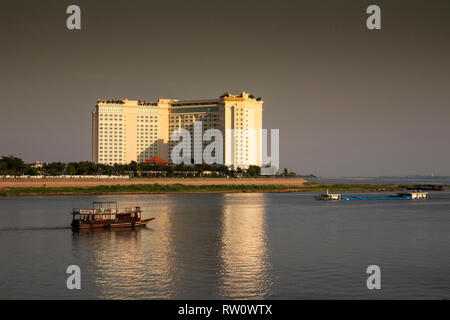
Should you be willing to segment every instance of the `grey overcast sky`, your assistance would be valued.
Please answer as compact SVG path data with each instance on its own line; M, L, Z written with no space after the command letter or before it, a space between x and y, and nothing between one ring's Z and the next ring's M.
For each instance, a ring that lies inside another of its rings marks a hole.
M280 165L302 174L312 173L323 176L364 176L422 174L450 175L450 42L450 1L416 1L412 0L368 1L347 0L337 1L260 1L231 0L223 1L160 1L144 0L94 1L2 0L0 4L1 111L0 126L0 155L16 154L26 161L78 161L91 159L91 114L97 98L156 100L161 97L183 99L216 97L226 91L238 93L244 90L264 98L263 127L280 129ZM82 31L66 30L66 7L71 4L80 5L82 12ZM371 4L380 5L382 12L382 30L371 31L366 28L366 7Z

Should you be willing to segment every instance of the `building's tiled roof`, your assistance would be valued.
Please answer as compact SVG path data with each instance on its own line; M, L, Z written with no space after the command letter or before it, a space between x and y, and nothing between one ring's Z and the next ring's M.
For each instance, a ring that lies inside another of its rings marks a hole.
M151 158L150 158L143 163L156 164L167 164L169 163L165 160L159 157L155 156Z

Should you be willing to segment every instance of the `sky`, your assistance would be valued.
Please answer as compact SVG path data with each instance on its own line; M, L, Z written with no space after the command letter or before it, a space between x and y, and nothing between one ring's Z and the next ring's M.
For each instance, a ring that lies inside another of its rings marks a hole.
M314 174L322 176L365 176L421 174L450 175L450 1L403 1L326 0L322 1L234 1L174 1L130 0L124 1L2 0L0 4L0 155L14 154L27 161L72 161L91 160L91 114L98 98L156 100L160 98L190 99L215 98L227 91L234 93L245 91L264 98L263 127L280 129L280 166L301 174ZM66 8L73 3L81 7L81 30L68 30ZM381 7L381 30L368 30L366 9L371 3Z

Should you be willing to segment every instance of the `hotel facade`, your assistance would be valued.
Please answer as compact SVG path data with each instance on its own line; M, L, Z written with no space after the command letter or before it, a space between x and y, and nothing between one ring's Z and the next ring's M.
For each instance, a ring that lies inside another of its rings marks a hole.
M210 99L181 101L174 99L160 99L156 102L152 102L136 100L98 100L92 115L92 162L111 165L116 164L127 164L133 161L140 163L152 157L157 156L172 163L171 155L172 149L180 142L169 140L173 133L179 129L186 129L191 135L192 154L191 158L194 159L194 152L202 152L203 148L211 142L193 143L196 138L202 141L203 133L209 129L218 129L223 135L223 164L236 168L246 168L251 165L261 165L260 137L262 126L262 100L242 91L241 95L224 94L217 99ZM198 136L194 136L194 124L201 120L201 131L195 131Z

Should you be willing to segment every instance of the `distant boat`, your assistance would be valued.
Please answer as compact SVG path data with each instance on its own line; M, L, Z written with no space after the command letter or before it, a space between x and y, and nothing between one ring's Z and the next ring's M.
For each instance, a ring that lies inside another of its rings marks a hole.
M395 195L368 197L343 196L340 194L335 193L333 194L328 193L328 189L326 194L322 194L316 197L317 200L331 201L350 200L420 200L429 199L429 195L428 192L400 192Z
M328 188L326 194L321 194L321 195L314 197L317 199L315 200L333 201L337 201L342 200L341 198L341 194L331 193L329 193Z
M118 208L116 202L93 202L93 209L86 209L74 208L72 212L73 219L71 224L72 230L91 229L91 230L98 229L123 228L133 228L142 227L156 218L143 219L141 218L142 214L140 207Z

